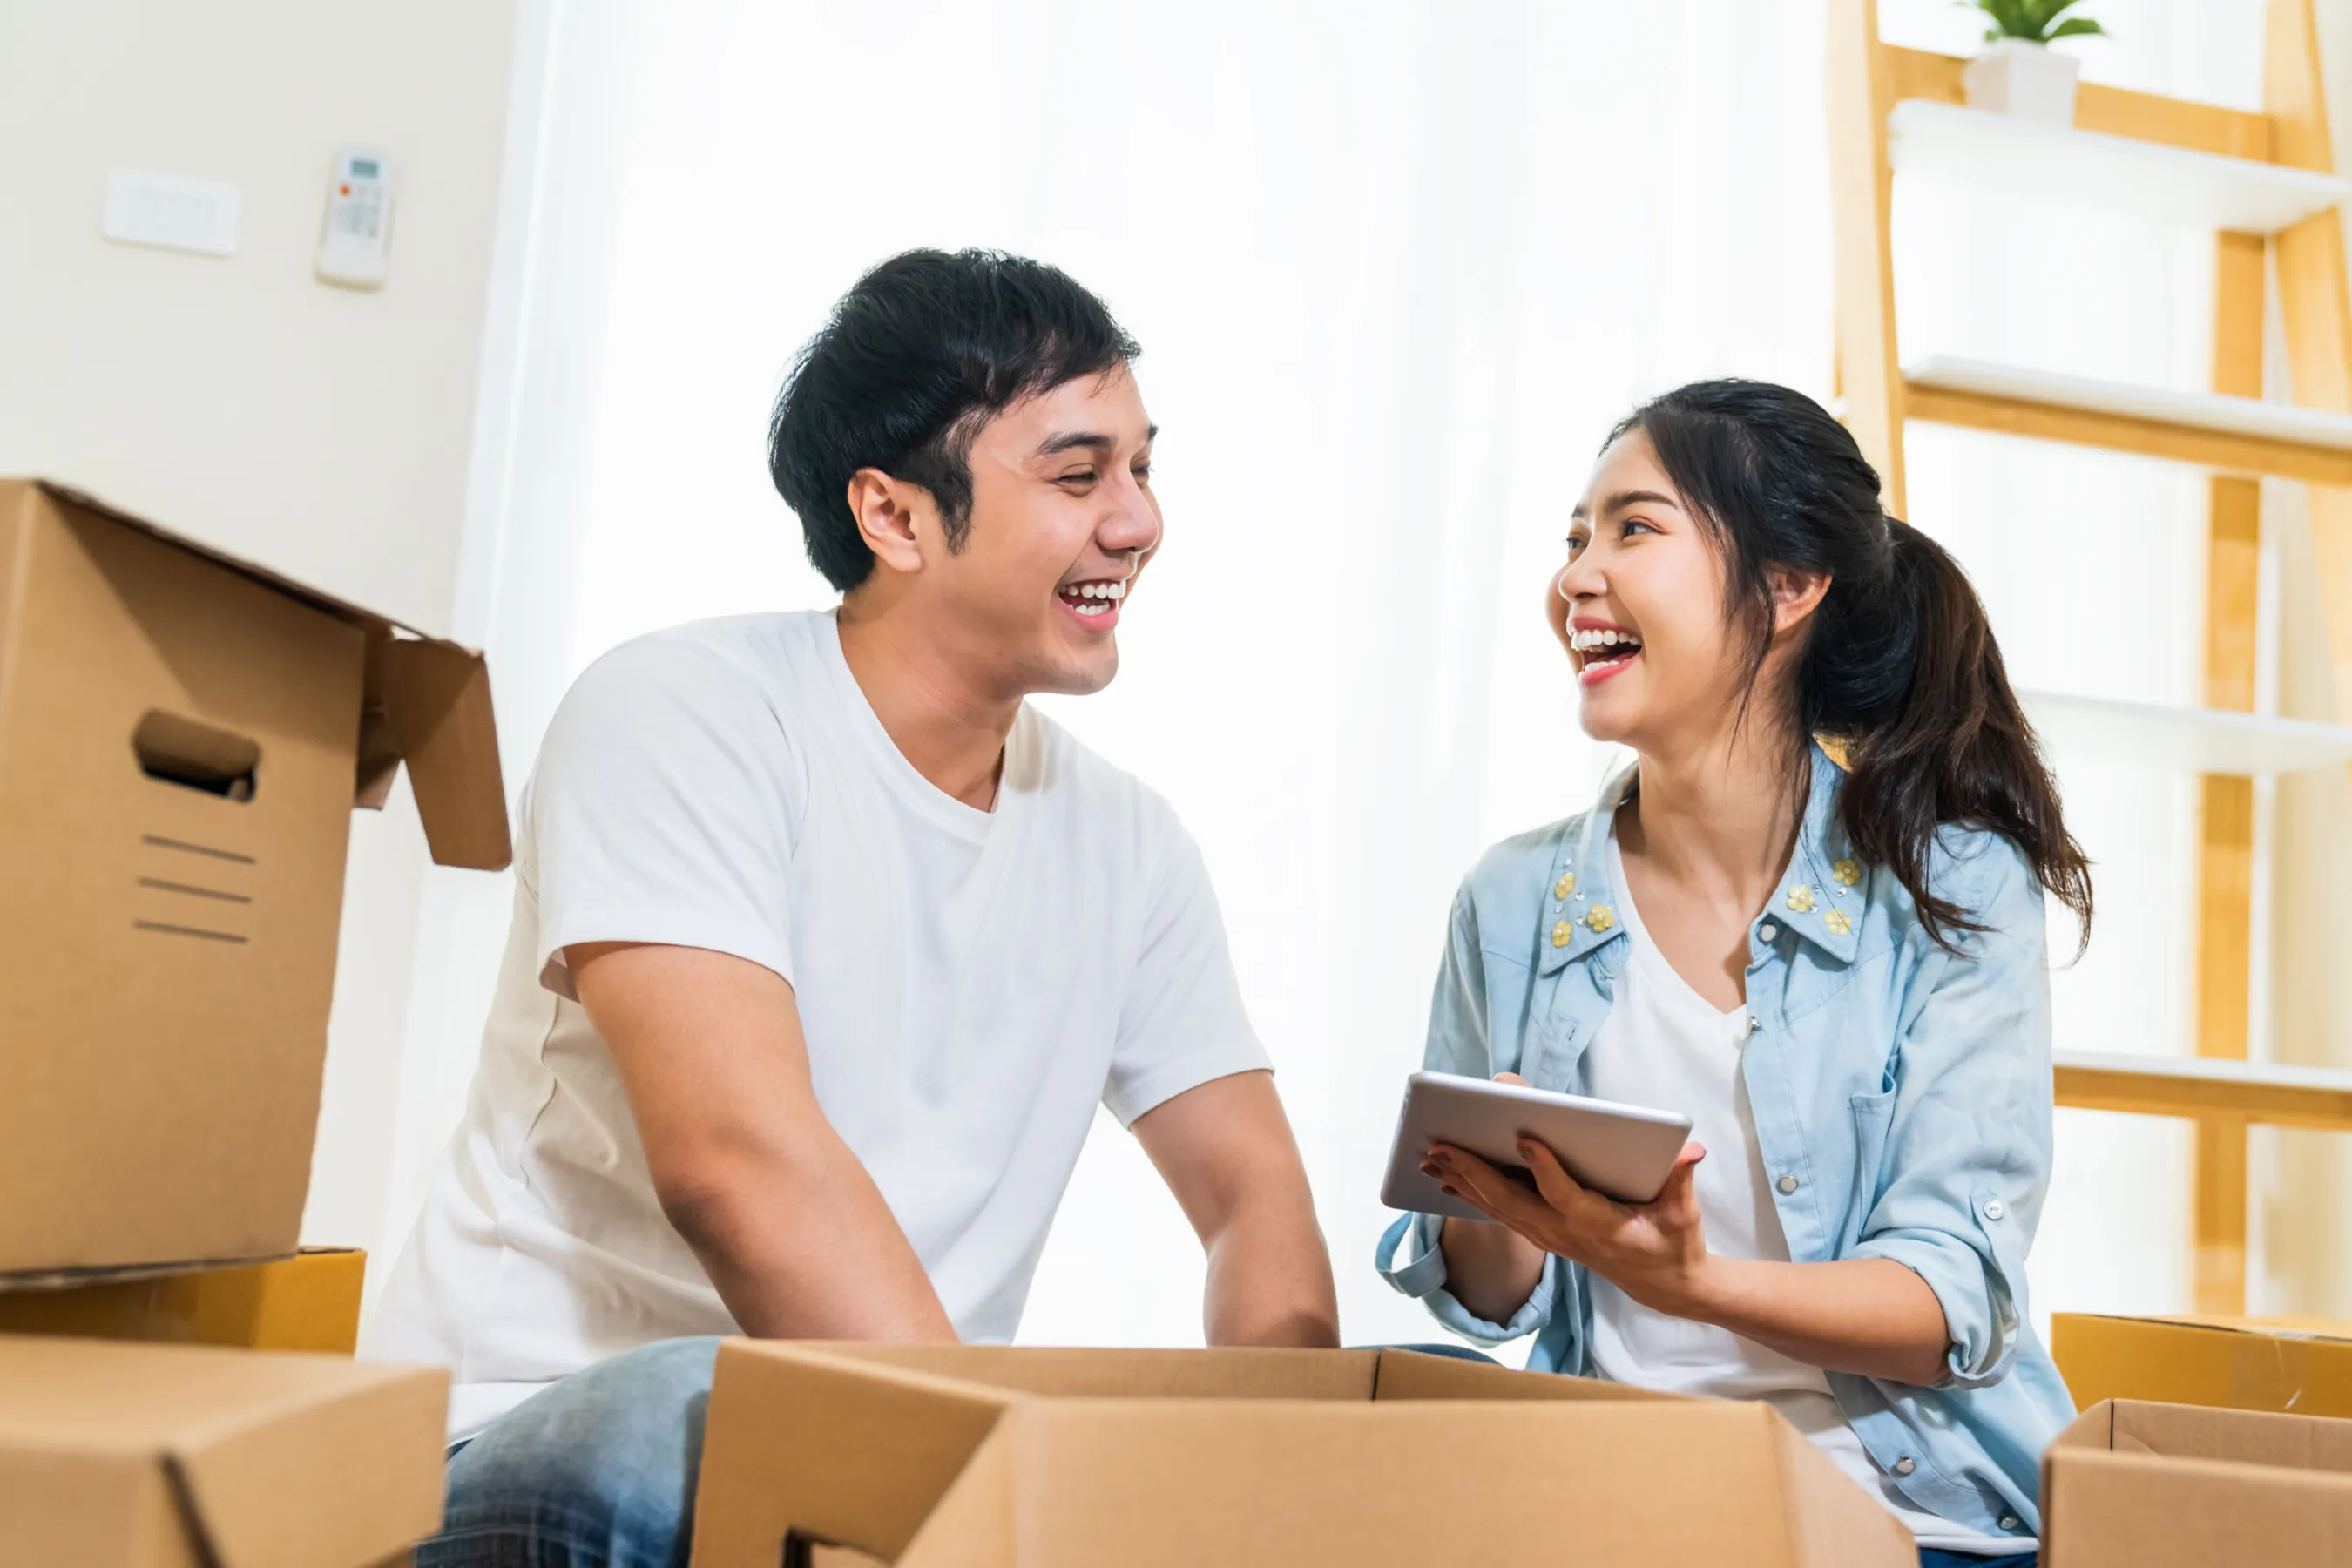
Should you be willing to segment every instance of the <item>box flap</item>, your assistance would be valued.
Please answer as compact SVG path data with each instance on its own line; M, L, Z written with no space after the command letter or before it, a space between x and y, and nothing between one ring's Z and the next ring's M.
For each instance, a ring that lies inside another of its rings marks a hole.
M782 1543L791 1535L895 1559L1017 1396L1006 1391L787 1342L729 1340L719 1350L707 1415L693 1534L693 1564L774 1568Z
M437 1528L441 1507L443 1440L447 1380L445 1371L354 1363L340 1357L0 1336L0 1447L30 1447L104 1463L142 1454L167 1477L200 1558L221 1568L364 1568L404 1550Z
M2168 1459L2197 1458L2352 1474L2352 1420L2126 1400L2109 1401L2108 1447L2116 1453L2134 1453Z
M2352 1476L2321 1475L2265 1466L2053 1447L2044 1458L2042 1560L2076 1568L2122 1568L2260 1562L2267 1568L2332 1568L2352 1558Z
M390 740L410 767L412 787L434 859L441 865L499 871L510 863L512 851L487 665L479 655L446 642L402 639L384 646L383 697Z
M434 858L442 864L495 871L510 861L507 812L485 661L478 652L441 640L123 510L71 487L38 479L32 483L54 501L103 516L362 629L368 636L368 659L354 804L380 808L399 760L406 760Z
M1034 1395L1057 1397L1136 1397L1370 1399L1383 1352L1370 1351L1229 1348L1197 1350L929 1345L796 1342L791 1353L830 1357L864 1365L887 1366ZM1415 1358L1442 1363L1445 1357Z
M1391 1348L1380 1352L1374 1399L1385 1401L1435 1400L1513 1400L1612 1402L1685 1401L1691 1397L1594 1379L1517 1371L1495 1364Z
M1812 1505L1788 1496L1773 1414L1759 1405L1722 1402L1469 1404L1081 1400L1024 1402L1009 1410L988 1446L1010 1462L1009 1507L987 1507L990 1477L976 1465L899 1558L899 1568L1349 1568L1365 1563L1516 1562L1835 1563L1850 1568L1914 1568L1917 1554L1907 1534L1885 1515L1801 1560L1791 1518ZM1856 1521L1874 1505L1816 1454L1811 1459L1854 1496ZM990 1549L1010 1531L1010 1551Z

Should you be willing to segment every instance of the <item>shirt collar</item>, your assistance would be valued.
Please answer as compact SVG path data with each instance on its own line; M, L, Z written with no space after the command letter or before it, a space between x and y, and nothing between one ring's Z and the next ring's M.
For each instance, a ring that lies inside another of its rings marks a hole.
M1843 963L1853 959L1864 899L1864 868L1854 859L1837 816L1837 802L1844 773L1839 763L1817 742L1811 749L1810 789L1803 821L1789 867L1751 928L1765 948L1778 941L1761 937L1764 927L1784 928ZM1636 768L1630 764L1609 778L1592 809L1562 836L1551 868L1540 938L1539 973L1548 974L1619 938L1623 931L1619 893L1609 873L1608 841L1612 821L1635 782Z

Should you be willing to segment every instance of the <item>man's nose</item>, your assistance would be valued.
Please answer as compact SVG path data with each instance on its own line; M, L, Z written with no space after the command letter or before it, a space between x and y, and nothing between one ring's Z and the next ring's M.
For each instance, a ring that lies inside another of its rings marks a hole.
M1158 510L1139 484L1129 476L1116 490L1110 513L1102 520L1097 531L1097 542L1106 553L1121 554L1150 552L1160 542L1161 525Z

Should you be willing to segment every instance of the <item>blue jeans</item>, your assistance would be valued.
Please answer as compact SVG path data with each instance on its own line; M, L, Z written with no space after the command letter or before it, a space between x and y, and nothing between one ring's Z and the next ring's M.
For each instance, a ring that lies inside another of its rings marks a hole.
M2038 1553L2029 1552L1994 1557L1975 1556L1923 1547L1919 1552L1922 1568L2037 1568Z
M415 1552L415 1568L686 1568L703 1432L718 1339L698 1338L660 1342L625 1352L535 1394L457 1449L449 1458L444 1529Z

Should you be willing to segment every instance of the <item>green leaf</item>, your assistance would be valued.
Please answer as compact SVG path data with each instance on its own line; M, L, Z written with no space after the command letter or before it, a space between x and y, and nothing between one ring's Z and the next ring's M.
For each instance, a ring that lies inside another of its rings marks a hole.
M2109 37L2098 20L2086 17L2072 17L2059 24L2048 36L2052 40L2070 37Z

